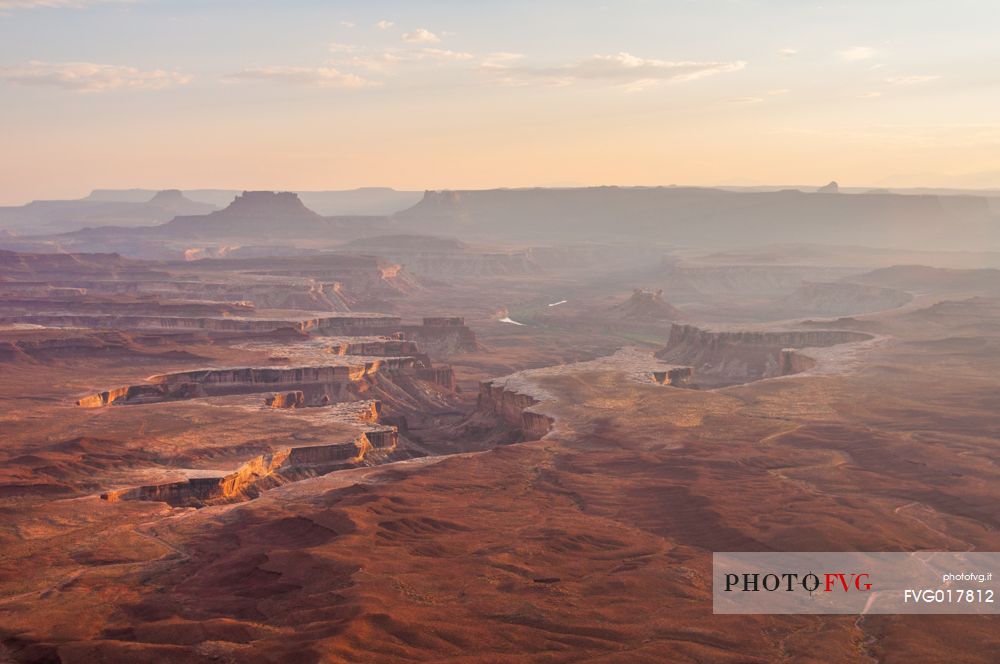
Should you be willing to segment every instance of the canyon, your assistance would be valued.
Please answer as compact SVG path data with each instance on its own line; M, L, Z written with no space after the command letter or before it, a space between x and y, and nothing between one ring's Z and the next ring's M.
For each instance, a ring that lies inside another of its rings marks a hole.
M358 219L308 211L306 195L247 195L158 227L5 238L0 269L0 659L16 662L186 662L503 661L756 662L816 660L815 638L827 662L986 661L997 645L994 616L716 616L711 611L712 551L996 550L998 532L996 451L1000 310L991 255L961 251L807 245L717 247L702 234L722 231L743 244L774 214L781 221L758 241L777 239L800 213L820 211L794 237L819 241L834 210L850 210L873 243L908 218L920 226L952 221L972 238L981 215L980 203L934 196L828 193L600 189L429 194L415 207ZM580 233L567 241L563 209L576 210ZM603 238L600 223L611 210L621 230ZM707 230L683 224L712 212Z

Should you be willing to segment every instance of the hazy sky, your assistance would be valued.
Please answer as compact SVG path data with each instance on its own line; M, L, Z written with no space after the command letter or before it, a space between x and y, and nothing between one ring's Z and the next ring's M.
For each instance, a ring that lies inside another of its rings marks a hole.
M199 0L0 0L0 203L84 195L95 187L326 189L379 185L410 189L603 184L821 184L835 178L843 185L1000 186L1000 2L960 0L833 1L779 0L423 2Z

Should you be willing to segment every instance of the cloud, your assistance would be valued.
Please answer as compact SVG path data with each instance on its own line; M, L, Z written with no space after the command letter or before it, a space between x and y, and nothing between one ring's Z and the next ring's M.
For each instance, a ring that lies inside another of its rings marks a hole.
M268 81L304 85L313 85L321 87L358 88L376 84L354 74L342 72L332 67L316 67L268 66L264 67L248 68L226 77L231 80Z
M464 61L473 59L474 57L471 53L463 52L458 52L449 50L433 48L424 48L411 54L412 59L425 59L447 61Z
M416 49L389 49L376 53L358 54L346 62L355 67L362 67L373 71L386 72L393 67L418 62L436 62L440 63L470 61L476 58L472 53L427 47Z
M331 42L328 47L328 50L333 53L345 53L357 51L358 47L351 44L346 44L334 42Z
M789 58L794 56L798 54L798 50L791 48L782 48L777 51L779 56L785 58Z
M382 30L386 30L394 26L394 22L386 20L380 20L375 24L377 28Z
M354 56L349 61L351 65L361 67L375 71L384 71L402 62L404 58L394 51L386 51L381 53L361 55Z
M144 71L134 67L84 62L52 63L37 61L31 61L25 64L0 67L0 81L9 84L54 87L66 90L86 92L99 92L123 88L132 89L161 89L175 85L184 85L190 81L192 77L174 71L158 70Z
M578 62L556 67L512 67L495 64L489 70L503 74L501 82L508 84L546 83L553 85L568 85L584 81L605 82L627 86L631 89L640 89L659 82L688 81L719 73L742 70L746 65L745 61L722 62L672 61L640 58L624 52L613 55L596 55Z
M339 25L345 28L353 28L356 26L355 22L348 20L341 20L343 21L339 21Z
M410 43L438 43L441 41L438 36L424 28L418 28L414 30L415 31L403 33L402 37L403 41Z
M890 85L911 85L920 84L941 78L939 75L908 75L910 76L888 77L883 80Z
M521 59L525 56L521 53L505 52L490 53L483 57L482 62L482 66L486 68L503 68L509 66L510 62Z
M100 4L125 4L134 2L136 0L0 0L0 12L15 10L28 10L46 8L70 8L79 9Z
M839 51L838 54L842 59L849 61L859 61L869 59L875 56L878 52L874 49L869 47L857 46L845 50Z

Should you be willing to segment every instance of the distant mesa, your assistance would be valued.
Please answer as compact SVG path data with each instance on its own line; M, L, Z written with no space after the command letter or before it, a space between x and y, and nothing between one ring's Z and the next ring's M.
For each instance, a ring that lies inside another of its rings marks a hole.
M200 235L219 236L260 236L265 235L276 238L303 232L319 233L323 227L321 223L324 218L304 205L297 194L292 192L247 191L238 196L225 208L206 215L188 216L178 216L162 227L162 231L171 235L196 236Z
M203 215L218 209L213 205L188 199L178 189L156 192L140 201L112 201L89 197L81 200L64 200L34 201L26 205L13 207L0 207L0 226L19 231L27 235L68 232L87 227L107 226L130 227L142 227L165 223L178 215Z
M197 203L185 197L179 189L168 189L157 192L147 203L167 207L190 205L194 205L200 207L205 207L204 204Z
M231 204L219 212L208 216L251 218L286 219L307 219L316 220L320 219L320 215L307 208L302 202L297 194L293 192L245 191L234 199Z
M827 185L820 187L817 191L817 193L839 193L839 184L835 181L830 181Z
M415 206L395 214L394 219L413 231L432 234L456 234L464 240L497 240L540 243L562 241L571 236L577 241L665 243L719 249L775 243L858 245L910 249L975 249L995 244L998 232L987 196L860 194L819 195L801 191L738 191L693 187L592 187L572 189L507 189L468 191L431 191Z
M650 291L635 288L630 298L625 302L613 307L613 312L622 318L636 320L679 320L684 317L682 312L664 300L662 290Z

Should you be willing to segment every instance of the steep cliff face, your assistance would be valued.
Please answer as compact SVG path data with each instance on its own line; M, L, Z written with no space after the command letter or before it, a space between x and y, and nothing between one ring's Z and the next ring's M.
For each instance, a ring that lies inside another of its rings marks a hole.
M652 376L654 381L662 385L680 386L687 385L691 380L693 376L693 370L689 367L680 367L662 371L653 371Z
M268 405L282 404L274 407L298 407L301 392L301 406L329 404L371 398L383 393L392 401L409 403L414 408L420 408L415 404L437 402L438 393L452 394L456 385L454 371L449 366L428 367L411 356L370 360L359 364L276 367L252 367L194 370L151 376L146 384L125 386L84 396L76 404L90 409L112 405L134 405L193 398L281 391Z
M167 385L133 385L100 392L83 397L76 402L78 406L86 408L96 408L118 404L134 404L155 403L163 401L198 398L207 396L208 392L199 384L190 382Z
M800 372L811 367L811 360L792 349L826 347L840 344L871 340L872 336L864 333L838 330L715 332L703 330L693 326L674 324L667 345L655 354L657 358L672 363L690 365L699 376L699 382L711 385L727 385Z
M198 507L251 500L269 489L309 477L313 477L360 464L373 449L387 454L396 448L397 436L395 428L383 427L362 434L352 441L322 445L286 448L258 456L239 467L236 471L220 477L201 477L175 482L111 491L101 494L101 499L111 502L122 500L138 500L163 502L175 507Z
M297 391L284 392L275 394L265 399L265 405L270 407L279 409L288 408L300 408L306 406L304 393L301 391Z
M351 441L312 446L285 448L253 458L233 472L220 477L193 478L180 482L109 491L100 496L107 501L133 500L165 502L176 507L200 507L208 505L243 501L255 498L268 489L308 477L324 474L362 463L368 454L375 451L385 454L394 451L398 442L398 434L395 427L380 426L371 428Z
M416 342L426 353L447 355L452 353L477 350L479 345L474 332L465 325L463 317L437 317L435 318L424 318L421 325L402 325L402 332L404 339Z
M485 381L480 384L480 390L477 402L477 411L501 420L521 433L524 439L530 440L542 438L550 432L554 423L553 418L530 409L540 402L534 397L511 390L502 384L492 381Z

